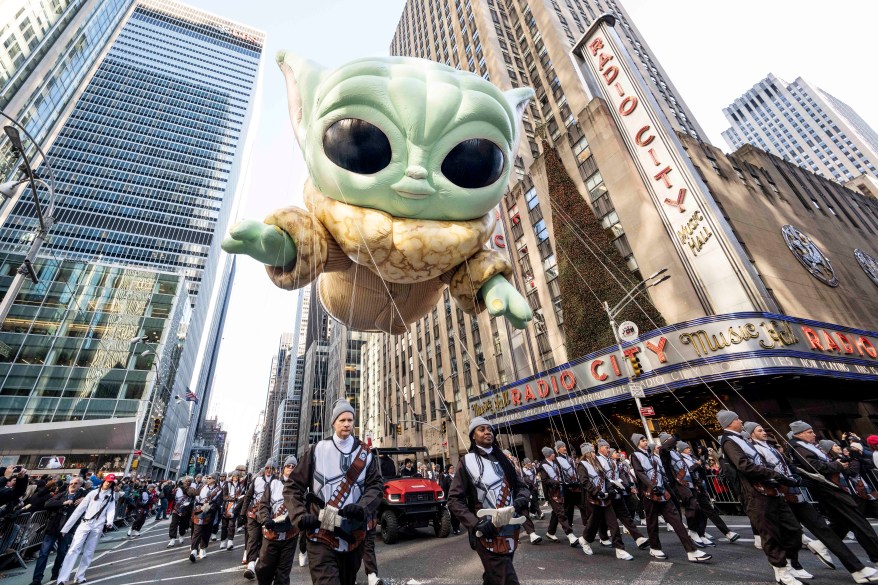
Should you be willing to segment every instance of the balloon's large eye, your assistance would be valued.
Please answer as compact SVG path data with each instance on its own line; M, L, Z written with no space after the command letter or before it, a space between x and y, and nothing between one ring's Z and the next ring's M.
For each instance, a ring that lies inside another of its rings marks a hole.
M387 167L391 160L392 150L387 136L376 126L366 121L358 119L341 119L330 126L326 131L323 138L323 145L325 154L333 163L342 168L357 174L370 174L375 173Z
M502 174L504 165L504 156L500 148L494 143L486 139L470 139L457 144L448 154L443 161L441 169L444 176L457 186L464 188L479 188L488 186L495 182Z

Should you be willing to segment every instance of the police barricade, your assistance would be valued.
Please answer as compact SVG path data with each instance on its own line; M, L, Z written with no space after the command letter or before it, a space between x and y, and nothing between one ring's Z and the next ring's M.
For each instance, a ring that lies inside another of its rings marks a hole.
M742 514L743 510L742 505L738 497L727 482L718 475L708 475L706 481L708 496L721 511L728 513ZM807 488L802 487L801 489L806 501L813 504L817 504L817 501L812 497Z
M6 522L5 530L0 529L0 551L5 555L13 555L16 561L22 568L26 567L24 556L27 551L41 545L46 531L48 516L48 512L43 511L30 514L22 514Z
M133 513L129 501L126 500L123 493L120 492L116 494L116 501L115 520L114 524L120 524L126 527L130 526L134 522Z

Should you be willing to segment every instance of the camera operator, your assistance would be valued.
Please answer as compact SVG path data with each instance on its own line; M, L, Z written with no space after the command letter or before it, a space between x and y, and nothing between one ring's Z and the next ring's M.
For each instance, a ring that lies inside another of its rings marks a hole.
M849 491L854 498L861 513L867 517L878 517L878 500L871 485L866 482L861 474L861 463L858 458L851 456L849 447L844 449L833 440L820 440L817 446L827 455L830 460L848 464L847 469L843 472L843 476L846 481Z

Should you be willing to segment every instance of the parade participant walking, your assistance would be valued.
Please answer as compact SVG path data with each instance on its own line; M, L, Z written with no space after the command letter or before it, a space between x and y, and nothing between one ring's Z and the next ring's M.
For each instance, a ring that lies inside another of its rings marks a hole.
M583 491L578 479L575 459L568 454L568 449L563 441L555 441L556 460L560 473L562 482L564 502L564 512L568 522L572 527L575 521L575 514L578 508L580 512L580 517L583 527L587 526L588 512L583 496Z
M842 540L826 523L811 503L807 502L800 487L780 486L780 490L787 504L800 524L809 530L818 540L810 542L809 549L816 546L820 553L816 557L833 569L829 551L835 554L857 583L865 583L878 581L878 571L863 564ZM750 435L753 446L767 465L782 475L791 476L796 473L786 459L769 440L768 434L762 426L754 422L746 422L743 427Z
M361 562L369 515L376 513L383 495L383 484L377 463L369 448L352 435L354 424L355 410L345 399L339 399L332 408L331 423L334 432L332 437L319 442L304 453L285 488L285 500L293 525L306 532L308 537L307 549L309 566L312 582L318 585L354 585Z
M690 537L698 547L716 546L705 534L706 524L706 518L699 507L696 495L696 479L690 467L691 461L684 458L684 452L691 454L691 448L687 442L672 440L674 444L672 449L668 449L672 468L676 482L676 490L680 500L681 510L685 515Z
M86 579L85 574L92 561L99 540L105 529L112 528L115 517L116 500L115 495L116 479L114 474L106 474L99 488L86 494L60 530L62 537L66 537L78 523L65 559L58 574L57 585L67 585L80 553L82 554L76 574L76 583L83 583Z
M529 498L528 507L522 514L526 518L522 526L529 539L530 543L535 545L542 543L542 537L536 532L536 528L530 515L531 501ZM526 477L524 468L520 464L517 458L512 455L508 450L502 451L510 460L513 463L516 473L528 489L531 494L531 488Z
M802 421L794 421L790 426L792 454L802 471L818 474L818 479L813 479L806 474L805 485L811 494L820 504L822 509L830 522L830 526L840 537L851 531L860 545L865 551L872 562L878 561L878 537L866 518L860 512L843 475L850 465L846 462L832 461L817 445L816 435L810 424Z
M522 477L531 495L529 510L529 515L541 520L544 515L540 508L539 501L539 490L537 484L538 476L536 468L533 462L528 458L524 458L522 468Z
M280 477L273 479L266 488L260 501L257 518L262 525L263 537L258 560L255 569L255 574L259 585L288 585L290 581L290 572L295 559L297 538L299 531L291 524L284 498L284 486L297 464L297 458L291 455L285 459Z
M614 489L595 455L593 446L589 443L583 443L580 447L582 457L577 468L578 480L585 490L586 503L588 510L588 521L584 532L580 540L584 552L589 555L593 554L590 545L594 540L601 526L608 530L611 543L616 552L617 559L624 560L633 560L632 556L625 551L618 522L612 504L612 497L611 493Z
M634 433L631 438L632 444L636 446L632 459L632 466L637 480L639 491L642 496L651 556L661 560L667 559L667 555L662 551L658 528L658 521L660 514L673 529L687 553L688 560L692 562L705 562L713 557L697 549L683 524L678 511L671 500L671 495L667 488L669 479L660 459L652 450L648 451L648 441L644 435Z
M832 440L823 440L818 443L820 449L826 453L830 460L849 463L843 474L848 486L850 494L854 497L861 514L866 517L878 518L878 503L873 487L865 481L861 474L862 461L849 455L850 451L846 454L840 445Z
M608 442L600 438L597 442L598 452L595 459L600 467L600 473L606 480L612 508L616 517L635 541L637 547L643 550L649 547L649 541L639 530L635 524L629 512L627 505L624 500L629 490L637 490L626 481L627 472L623 471L619 463L611 459L611 448Z
M711 501L707 487L707 476L704 466L704 461L693 454L691 447L684 443L686 447L680 452L682 457L689 469L694 485L693 491L700 511L700 523L696 531L702 538L711 541L706 532L706 525L708 518L732 544L741 537L738 533L730 530Z
M233 550L233 542L237 520L245 496L244 485L240 480L239 471L234 471L231 475L231 480L226 482L222 489L223 493L223 504L221 521L220 550Z
M169 548L177 544L182 544L184 536L190 524L191 510L191 497L188 493L191 486L191 478L185 477L178 482L173 494L173 500L174 504L171 516L169 528L169 541L167 547Z
M45 534L34 569L33 578L30 585L41 585L49 554L57 546L56 556L51 573L51 579L56 581L72 539L72 534L62 535L61 530L69 518L75 511L87 493L83 488L83 478L74 476L65 490L60 491L45 504L45 509L51 514L47 522Z
M724 430L720 438L720 448L731 471L735 474L745 507L745 512L754 528L760 533L762 548L774 570L775 580L783 585L801 585L789 560L795 558L802 542L802 533L800 525L782 496L779 486L798 487L801 482L796 476L779 473L769 466L749 440L742 436L743 422L735 412L721 409L716 416L720 425Z
M451 484L455 475L455 469L453 464L447 464L445 471L441 476L439 482L440 486L447 498L448 492L449 494ZM460 522L454 514L449 510L451 520L452 532L455 536L461 534L460 527Z
M129 529L127 533L129 537L138 537L142 528L156 501L156 488L155 484L149 484L139 493L135 494L134 498L135 516L135 521Z
M198 559L203 559L206 555L206 551L210 541L215 515L220 511L222 500L222 491L218 484L218 477L215 473L208 476L200 490L196 492L190 487L190 493L194 498L191 518L192 524L192 530L189 560L193 563Z
M255 568L262 542L262 527L257 518L258 506L268 485L276 478L275 474L276 466L274 459L269 458L264 465L263 474L253 479L247 491L244 501L244 509L246 509L247 522L245 530L245 545L246 553L244 561L248 564L243 575L250 580L255 579Z
M463 456L449 494L449 506L470 534L470 545L476 552L484 566L483 581L484 585L518 585L519 581L513 565L513 559L519 536L518 528L509 522L513 513L522 514L528 509L530 495L524 483L516 473L511 461L501 453L494 443L494 431L489 422L482 417L473 417L469 427L470 446L467 454ZM495 515L477 516L481 509L492 509L496 511Z
M538 470L544 490L546 499L552 509L546 536L550 541L559 541L555 534L559 523L572 548L579 546L579 542L572 529L565 512L564 499L561 471L556 461L555 451L549 447L543 447L542 452L544 459L539 466Z

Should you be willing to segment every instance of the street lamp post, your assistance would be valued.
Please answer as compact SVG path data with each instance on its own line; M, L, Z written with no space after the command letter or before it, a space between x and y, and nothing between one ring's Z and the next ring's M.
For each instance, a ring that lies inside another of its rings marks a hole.
M13 150L21 156L23 162L19 169L26 177L20 180L13 180L0 184L0 194L4 197L11 197L15 189L21 184L29 183L40 225L36 230L29 249L10 286L0 304L0 325L4 322L10 311L13 303L20 291L27 276L35 283L39 281L32 264L36 257L39 250L45 242L48 230L53 226L54 218L55 190L53 184L48 183L36 176L21 142L21 138L18 129L14 126L6 125L4 131L12 144ZM49 204L44 215L38 195L37 184L44 186L49 191Z
M147 401L149 406L144 422L143 436L139 445L140 457L142 458L146 443L146 439L149 432L147 425L152 421L155 402L155 396L156 390L159 386L159 380L164 386L164 381L161 380L161 374L159 366L160 359L157 353L153 350L147 350L139 354L142 357L146 355L152 354L155 358L151 366L156 364L156 374L159 379L153 384ZM133 461L133 453L127 459L124 475L128 475ZM132 343L146 343L143 338L133 338Z
M627 292L615 306L611 308L606 300L602 304L607 314L612 332L619 352L624 356L621 339L619 337L617 330L616 318L627 305L638 295L670 278L670 275L664 275L668 268L664 268L640 282ZM626 367L628 389L635 401L647 440L652 442L653 438L645 416L642 411L641 397L643 396L642 390L632 388L633 368L629 362Z

